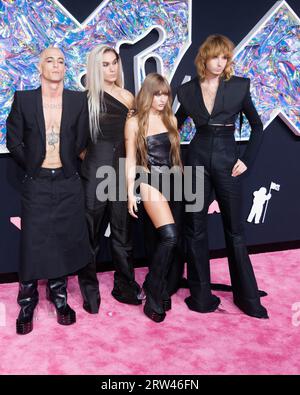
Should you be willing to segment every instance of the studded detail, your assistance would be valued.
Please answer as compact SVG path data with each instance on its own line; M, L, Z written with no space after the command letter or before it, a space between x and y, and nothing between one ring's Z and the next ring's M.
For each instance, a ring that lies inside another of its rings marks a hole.
M25 335L29 333L33 330L33 324L32 320L31 320L27 322L20 322L17 318L16 323L16 333L21 335Z

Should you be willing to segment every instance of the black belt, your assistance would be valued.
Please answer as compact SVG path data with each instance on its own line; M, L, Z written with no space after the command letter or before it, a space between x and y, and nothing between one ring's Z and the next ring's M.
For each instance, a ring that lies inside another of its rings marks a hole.
M222 125L204 125L202 126L198 126L197 129L197 134L211 136L211 135L218 136L227 136L232 138L233 135L235 131L235 127L234 125L230 126Z
M39 173L39 175L53 175L61 173L63 169L62 167L56 168L47 168L41 167Z

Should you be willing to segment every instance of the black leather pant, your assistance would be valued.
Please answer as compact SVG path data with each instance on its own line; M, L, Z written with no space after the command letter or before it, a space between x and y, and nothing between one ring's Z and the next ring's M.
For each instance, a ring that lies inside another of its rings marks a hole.
M106 202L98 202L94 210L87 209L86 216L88 225L90 244L94 260L78 272L78 279L83 298L95 312L100 303L100 296L99 287L96 270L96 259L99 249L100 244L100 239L103 235L103 222L107 213L110 224L111 236L110 236L112 259L115 267L114 280L114 290L124 295L132 298L136 297L140 290L139 286L135 281L133 262L133 251L130 227L130 220L127 208L127 201L108 201Z
M186 164L192 166L204 166L204 206L202 210L186 214L186 230L188 269L188 281L191 294L190 302L196 310L203 312L210 311L212 307L216 305L216 298L211 294L210 281L209 250L207 230L207 216L212 189L214 188L221 212L224 229L234 301L242 303L252 310L260 309L260 300L256 280L248 254L245 242L241 217L241 178L231 176L232 169L238 158L238 153L233 133L220 127L207 127L197 132L189 147ZM195 172L193 172L193 187L197 181Z
M98 144L90 146L88 150L84 161L81 168L82 178L85 194L86 216L88 226L90 246L93 258L91 262L77 274L84 303L88 304L92 311L96 312L100 304L100 296L99 287L96 270L96 260L100 245L100 240L103 236L105 229L102 229L107 218L109 222L111 232L110 239L112 259L115 268L114 279L114 292L128 299L135 299L140 290L139 286L135 281L133 262L133 247L131 234L130 217L127 206L127 201L116 200L107 198L98 200L96 192L98 187L101 182L105 181L105 175L97 176L96 173L102 166L112 166L116 172L116 198L122 190L126 197L126 183L120 185L118 180L125 180L125 166L119 166L119 159L125 157L125 146L123 141L111 141L102 140Z

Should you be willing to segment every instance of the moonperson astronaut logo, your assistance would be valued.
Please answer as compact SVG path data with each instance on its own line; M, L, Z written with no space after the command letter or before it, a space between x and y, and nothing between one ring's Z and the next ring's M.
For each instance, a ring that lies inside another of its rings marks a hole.
M272 196L271 191L272 190L279 191L280 189L280 185L273 182L271 182L270 185L268 193L266 188L261 186L259 190L253 192L253 204L247 220L250 224L254 220L255 225L260 223L260 220L263 224L264 222L268 206L268 204ZM261 220L262 217L262 222Z

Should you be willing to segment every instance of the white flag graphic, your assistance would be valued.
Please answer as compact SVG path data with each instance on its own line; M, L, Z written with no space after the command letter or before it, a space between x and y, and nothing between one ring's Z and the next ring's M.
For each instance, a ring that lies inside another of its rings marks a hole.
M278 191L280 190L280 185L273 182L271 182L271 184L270 189Z

